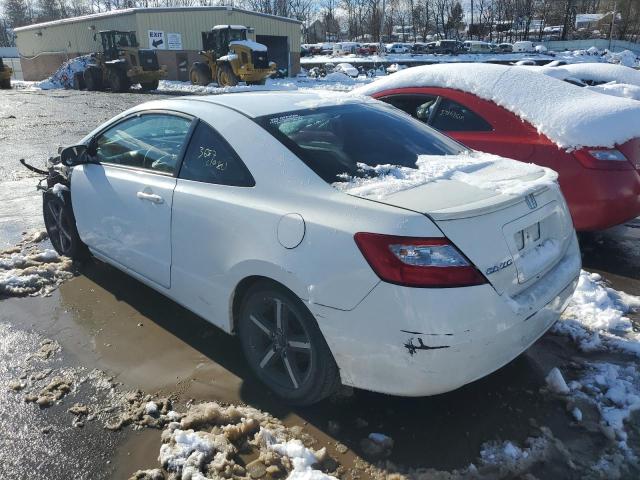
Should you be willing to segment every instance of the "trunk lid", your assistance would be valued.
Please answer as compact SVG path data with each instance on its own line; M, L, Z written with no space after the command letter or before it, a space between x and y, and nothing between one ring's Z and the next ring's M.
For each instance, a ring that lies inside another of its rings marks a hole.
M493 157L473 168L466 165L460 170L448 171L435 179L416 184L414 171L406 189L396 185L395 190L375 198L380 202L423 213L431 217L445 235L464 253L485 276L498 293L513 296L529 287L560 261L574 236L573 224L563 197L555 181L557 175L553 171L533 165ZM361 184L348 193L357 195L368 190ZM391 184L399 178L397 174L391 180ZM384 182L384 178L375 180Z

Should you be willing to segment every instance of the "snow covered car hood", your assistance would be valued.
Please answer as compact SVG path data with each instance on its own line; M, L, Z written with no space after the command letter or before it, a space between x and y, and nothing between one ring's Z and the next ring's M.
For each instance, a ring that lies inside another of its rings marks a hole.
M612 148L640 136L640 106L636 100L607 96L578 87L534 71L530 68L485 64L442 64L409 68L351 91L352 95L373 95L379 92L395 89L417 87L436 87L460 90L493 102L525 120L561 148L572 150L590 146L595 147Z
M417 159L417 169L390 165L380 165L372 168L361 163L360 167L367 178L344 177L345 182L334 182L334 187L348 194L373 200L430 215L437 219L455 218L479 215L503 206L507 203L521 201L523 195L541 190L557 181L557 173L550 169L532 164L527 164L480 152L467 152L460 155L422 155Z

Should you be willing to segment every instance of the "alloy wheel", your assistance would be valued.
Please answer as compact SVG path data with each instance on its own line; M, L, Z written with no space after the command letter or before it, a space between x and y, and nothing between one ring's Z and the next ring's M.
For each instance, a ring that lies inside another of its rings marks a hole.
M249 352L250 359L256 366L260 375L283 388L297 390L305 383L311 373L313 355L310 335L298 316L285 299L277 297L263 297L262 301L257 304L248 314Z
M72 249L72 242L71 227L67 216L61 203L57 202L48 202L46 210L47 214L47 220L46 224L48 228L48 232L51 242L58 253L65 255Z

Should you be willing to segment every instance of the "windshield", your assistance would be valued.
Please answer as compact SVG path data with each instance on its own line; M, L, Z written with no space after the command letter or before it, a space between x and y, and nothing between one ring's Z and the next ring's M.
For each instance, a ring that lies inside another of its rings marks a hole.
M389 164L417 169L416 161L420 155L455 155L465 151L464 147L393 107L383 104L369 103L365 104L348 104L289 112L258 118L259 123L286 146L317 174L327 182L332 183L343 180L345 176L367 177L376 174L367 168Z
M233 41L242 41L246 39L246 35L245 30L234 29L230 29L230 42Z

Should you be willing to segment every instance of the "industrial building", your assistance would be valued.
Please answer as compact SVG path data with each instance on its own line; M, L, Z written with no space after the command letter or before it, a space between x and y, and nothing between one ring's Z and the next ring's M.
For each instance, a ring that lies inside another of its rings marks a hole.
M159 63L168 67L168 79L189 81L189 66L200 59L198 53L202 48L202 32L209 31L213 26L222 24L243 25L249 28L249 38L267 46L270 60L276 62L279 69L286 68L290 75L298 73L300 69L301 22L297 20L254 12L231 7L182 7L178 8L134 8L107 12L31 25L15 29L17 46L20 56L24 80L41 80L56 71L63 62L74 57L100 50L99 30L135 31L141 48L152 48L157 50Z

